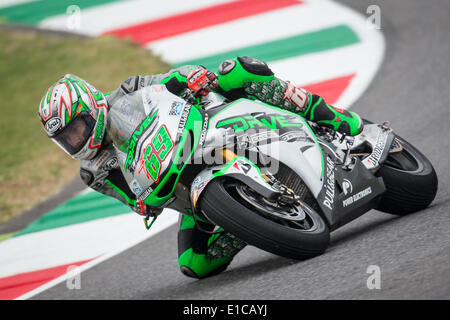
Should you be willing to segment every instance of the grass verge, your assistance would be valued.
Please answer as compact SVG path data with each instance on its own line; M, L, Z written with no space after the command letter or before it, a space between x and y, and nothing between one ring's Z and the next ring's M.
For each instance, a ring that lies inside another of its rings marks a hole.
M35 31L13 31L0 29L0 139L0 225L41 201L46 199L78 174L79 162L73 160L48 139L41 126L37 111L40 100L50 86L66 73L75 74L85 79L105 93L115 90L121 82L131 75L142 74L152 74L166 72L170 67L159 58L153 55L147 50L127 40L120 40L110 37L88 39L84 38L45 34Z

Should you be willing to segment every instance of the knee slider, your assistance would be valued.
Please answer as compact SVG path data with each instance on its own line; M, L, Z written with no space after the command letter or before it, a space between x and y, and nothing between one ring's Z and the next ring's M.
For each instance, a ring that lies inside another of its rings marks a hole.
M180 271L185 275L189 277L195 278L198 279L200 278L192 269L186 266L182 265L181 267L180 265Z

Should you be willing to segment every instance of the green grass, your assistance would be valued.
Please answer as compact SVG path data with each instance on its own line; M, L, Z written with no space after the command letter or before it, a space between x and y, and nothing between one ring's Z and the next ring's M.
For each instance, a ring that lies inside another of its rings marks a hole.
M126 40L119 40L111 37L88 39L47 35L32 31L6 31L0 29L0 143L0 224L17 215L55 192L78 174L79 163L69 157L48 139L41 126L37 113L39 103L48 88L66 73L75 74L85 79L105 93L115 90L121 82L131 75L167 72L169 66L158 57L153 56L149 51Z

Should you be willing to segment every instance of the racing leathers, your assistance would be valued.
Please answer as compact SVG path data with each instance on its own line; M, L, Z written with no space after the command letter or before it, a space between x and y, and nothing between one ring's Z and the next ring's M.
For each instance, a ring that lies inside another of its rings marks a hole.
M218 74L218 85L214 90L231 100L243 97L262 101L298 114L312 121L349 135L356 135L362 130L362 120L353 112L335 108L329 105L319 96L296 87L289 83L277 78L264 62L250 57L238 57L221 63ZM236 254L245 247L246 243L219 228L219 232L211 233L204 231L213 231L214 225L198 216L193 216L192 210L186 209L180 216L179 220L178 241L178 261L180 269L187 276L201 278L212 275L225 270ZM138 214L149 217L157 215L162 209L146 206L135 194L132 190L133 186L128 183L122 174L116 152L109 139L105 139L99 152L94 159L81 161L80 175L85 184L97 191L120 200ZM131 76L122 83L119 88L106 96L109 108L114 108L116 101L128 94L154 84L164 84L171 93L181 95L188 87L188 78L194 71L204 67L192 65L188 65L171 70L165 74L141 76Z

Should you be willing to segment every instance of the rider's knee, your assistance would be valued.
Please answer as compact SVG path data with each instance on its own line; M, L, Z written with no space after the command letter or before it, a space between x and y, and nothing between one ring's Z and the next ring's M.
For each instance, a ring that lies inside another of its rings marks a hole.
M180 267L180 271L185 275L192 278L200 279L200 277L190 268L187 266L183 265L181 266Z

